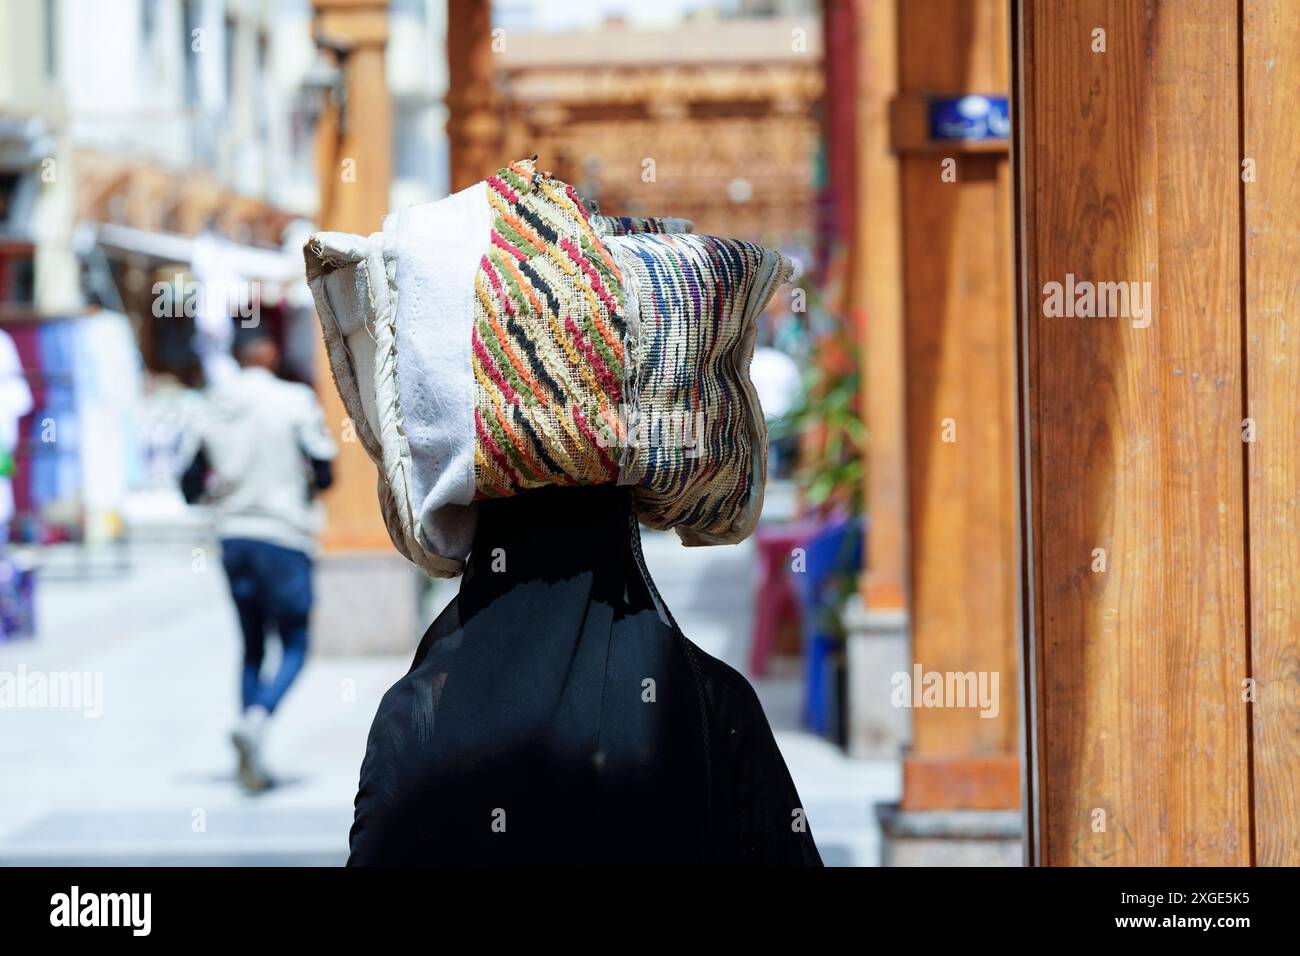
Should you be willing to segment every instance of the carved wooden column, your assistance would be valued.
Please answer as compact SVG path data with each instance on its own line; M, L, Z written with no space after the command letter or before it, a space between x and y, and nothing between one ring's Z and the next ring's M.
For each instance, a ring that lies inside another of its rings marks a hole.
M327 519L317 571L317 601L312 623L312 644L324 654L404 653L414 646L425 623L419 612L421 574L394 550L381 516L376 489L378 472L356 437L334 385L322 341L318 354L317 387L327 418L339 444L334 484L324 495ZM318 176L321 194L320 222L323 229L368 234L378 231L389 209L392 166L392 110L385 70L385 50L389 34L387 0L315 0L314 34L323 51L332 56L341 74L341 89L328 96L317 129Z
M911 717L911 742L903 758L902 803L880 809L885 863L1018 863L1020 786L1016 582L1017 447L1011 268L1010 173L1006 134L957 141L932 123L932 111L970 109L1006 94L1008 81L1006 4L1000 0L893 0L862 5L863 66L860 131L862 181L859 253L865 287L861 305L866 344L864 406L870 432L867 498L871 523L863 590L868 615L905 604L911 653L892 687L876 688Z
M383 60L388 37L388 0L313 0L315 11L313 29L318 40L338 49L336 57L346 95L328 97L317 127L318 178L321 192L320 224L322 229L367 234L379 230L388 211L391 174L391 107ZM377 506L375 467L346 423L346 414L330 374L322 342L318 354L318 391L328 420L340 445L335 467L335 484L324 498L328 522L321 542L327 551L366 549L389 551L392 547Z
M502 132L495 86L490 0L448 0L447 54L448 58L447 126L450 154L451 188L454 192L474 184L505 164L500 154ZM497 41L507 45L509 36L502 32Z

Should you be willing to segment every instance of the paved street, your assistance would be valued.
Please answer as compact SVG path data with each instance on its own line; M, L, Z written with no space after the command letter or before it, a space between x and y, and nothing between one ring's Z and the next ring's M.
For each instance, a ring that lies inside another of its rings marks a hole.
M237 628L215 551L196 555L193 542L137 545L127 573L72 577L63 556L55 556L39 587L40 638L0 644L0 672L92 676L80 685L82 708L29 706L0 709L0 863L338 864L344 860L357 772L370 722L382 692L408 667L408 657L314 657L278 715L268 742L268 760L285 782L263 796L247 797L235 785L228 731L236 709ZM898 768L892 761L850 761L838 749L797 728L798 683L774 679L757 684L828 865L875 865L879 856L871 804L898 796ZM684 549L669 535L646 535L645 548L652 572L685 632L705 649L742 670L751 614L750 547Z

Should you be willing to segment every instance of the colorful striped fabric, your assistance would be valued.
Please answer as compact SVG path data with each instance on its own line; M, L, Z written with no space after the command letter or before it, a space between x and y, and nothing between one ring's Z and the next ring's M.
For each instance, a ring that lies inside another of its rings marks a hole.
M580 198L569 185L536 170L531 159L507 166L487 180L487 197L492 209L491 246L482 258L475 282L475 308L471 359L476 386L475 417L476 436L475 465L477 497L497 497L551 484L594 484L618 480L618 459L597 440L605 423L615 422L623 395L626 329L622 277L596 232Z
M766 467L766 430L763 415L749 378L758 316L776 287L788 278L790 266L779 254L745 241L707 236L644 234L606 239L640 304L641 348L635 387L641 428L628 436L635 450L622 481L634 485L639 518L651 528L678 528L687 542L704 544L736 540L748 534L757 515Z
M592 217L598 230L605 236L618 236L636 234L665 234L690 233L694 224L689 220L676 217L634 217L597 215Z

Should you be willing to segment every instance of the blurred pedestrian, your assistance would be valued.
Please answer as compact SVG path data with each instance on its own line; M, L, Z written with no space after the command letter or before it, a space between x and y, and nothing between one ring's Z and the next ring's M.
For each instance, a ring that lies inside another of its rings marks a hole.
M242 629L244 651L241 684L242 715L231 734L238 755L240 783L252 791L272 785L261 755L266 724L305 664L312 597L312 558L321 521L315 495L332 484L331 460L337 452L315 395L309 387L277 378L279 352L272 339L258 334L237 344L238 374L211 387L199 430L197 452L182 478L182 491L190 504L206 497L213 505L223 564ZM268 680L262 674L267 630L274 629L282 649L280 663Z

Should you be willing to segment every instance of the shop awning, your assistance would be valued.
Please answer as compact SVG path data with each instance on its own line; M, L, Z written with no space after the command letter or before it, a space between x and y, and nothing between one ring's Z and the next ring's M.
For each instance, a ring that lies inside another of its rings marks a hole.
M78 229L78 250L84 251L88 242L96 243L110 255L115 252L145 256L162 264L173 263L189 266L194 260L196 246L201 239L107 223L83 223ZM227 264L244 279L271 282L292 283L303 279L303 266L301 255L221 240Z

